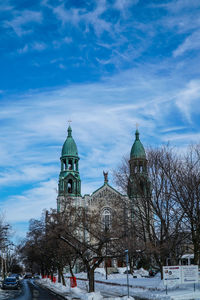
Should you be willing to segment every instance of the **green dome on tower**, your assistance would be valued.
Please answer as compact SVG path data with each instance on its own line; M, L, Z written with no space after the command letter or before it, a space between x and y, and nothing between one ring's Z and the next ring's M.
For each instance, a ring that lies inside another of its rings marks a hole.
M139 133L138 128L135 133L136 139L135 137L135 141L132 147L130 155L130 158L141 158L146 159L146 154L143 146L139 138Z
M72 136L72 130L70 126L68 128L68 135L66 140L63 145L62 150L62 156L78 156L78 152L76 144Z

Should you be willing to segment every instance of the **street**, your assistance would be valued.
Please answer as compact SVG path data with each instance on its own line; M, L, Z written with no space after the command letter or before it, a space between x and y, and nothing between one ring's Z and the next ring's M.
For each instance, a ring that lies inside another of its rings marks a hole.
M63 299L62 297L55 295L44 289L38 286L33 279L26 279L22 281L22 286L20 290L0 290L0 299L3 300L50 300L59 300Z

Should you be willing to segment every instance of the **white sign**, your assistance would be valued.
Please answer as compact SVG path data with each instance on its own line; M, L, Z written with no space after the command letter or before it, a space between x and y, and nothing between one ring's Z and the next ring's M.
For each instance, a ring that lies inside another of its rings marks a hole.
M170 285L181 284L181 266L164 266L163 269L163 279L164 285Z
M172 285L181 284L194 283L198 283L199 278L198 277L198 266L196 265L187 265L185 266L164 266L163 269L163 281L164 285Z
M186 265L188 266L184 266L180 267L182 268L182 282L183 284L190 283L198 283L198 266L196 265Z

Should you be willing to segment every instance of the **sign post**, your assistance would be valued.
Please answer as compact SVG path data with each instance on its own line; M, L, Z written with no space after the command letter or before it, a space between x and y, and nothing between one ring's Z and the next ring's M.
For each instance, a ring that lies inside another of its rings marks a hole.
M165 286L166 284L166 295L167 293L167 287L171 285L172 286L180 284L189 284L193 283L194 285L194 292L195 290L195 283L198 283L198 266L196 265L186 265L184 266L164 266L163 269L163 282Z
M183 284L192 283L194 284L194 293L195 291L195 283L198 283L198 266L196 265L189 265L185 266L182 266L182 282Z
M128 250L125 250L126 260L126 264L127 272L126 270L127 274L127 283L128 297L129 299L129 279L128 274L129 276L128 271Z

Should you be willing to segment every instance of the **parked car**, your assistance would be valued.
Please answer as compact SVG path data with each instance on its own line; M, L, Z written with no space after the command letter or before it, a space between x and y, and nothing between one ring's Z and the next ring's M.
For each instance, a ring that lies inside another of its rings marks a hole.
M31 279L33 277L31 273L28 273L24 275L24 279Z
M2 285L2 289L20 289L20 285L19 280L18 280L14 277L7 277L7 278L3 280Z
M12 274L8 277L13 277L17 279L18 280L20 280L20 275L18 274Z
M127 273L127 269L126 271L125 269L124 274L128 274L126 273L131 274L132 274L130 270L129 269Z
M150 277L154 277L158 272L158 270L152 269L149 270L149 275Z

